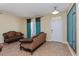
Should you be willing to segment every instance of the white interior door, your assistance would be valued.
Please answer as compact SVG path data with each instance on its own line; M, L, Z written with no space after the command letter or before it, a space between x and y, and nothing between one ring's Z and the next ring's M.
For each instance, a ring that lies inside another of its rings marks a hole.
M53 41L62 42L63 42L63 34L64 36L63 29L64 31L63 24L64 26L63 20L58 20L60 19L56 20L58 19L53 20L55 21L51 21L51 38Z

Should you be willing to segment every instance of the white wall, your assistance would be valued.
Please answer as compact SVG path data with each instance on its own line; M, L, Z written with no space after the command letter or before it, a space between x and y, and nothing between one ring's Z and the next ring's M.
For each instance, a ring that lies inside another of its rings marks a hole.
M24 37L27 38L27 32L26 34L27 30L27 24L26 26L27 23L26 18L22 19L20 19L11 15L1 14L0 15L0 42L3 42L4 41L3 38L2 34L8 31L12 31L10 30L15 31L13 30L18 31L19 31L23 33L24 33ZM45 40L50 41L51 41L51 28L49 27L51 27L50 23L52 18L55 17L61 16L62 18L63 21L64 19L64 28L63 26L64 30L64 38L63 42L65 43L67 40L67 35L66 37L67 33L66 35L67 27L66 25L68 24L66 24L67 20L66 16L66 12L62 12L64 13L61 13L57 15L47 15L43 17L41 17L41 30L42 32L46 32L47 34L47 39ZM32 21L35 22L34 18L32 18Z
M18 20L20 21L18 22L19 24L20 29L19 27L20 32L22 32L23 33L25 38L27 38L27 32L26 34L27 30L27 25L26 27L27 23L27 22L25 18L22 18Z
M76 39L77 45L76 43L77 47L77 54L79 57L79 3L77 3L76 6Z
M47 38L46 39L47 41L51 41L51 27L50 29L51 25L50 24L51 16L47 15L49 16L45 16L41 18L41 32L43 32L47 33Z
M41 18L41 32L43 32L47 33L47 39L45 40L49 41L53 41L51 39L51 27L50 23L53 17L57 17L61 16L62 18L63 21L64 19L64 25L63 30L64 28L63 33L64 31L64 36L63 43L67 43L67 13L63 11L64 12L61 12L57 15L53 15L49 14L42 17ZM21 23L20 21L21 25L20 23L21 27L20 31L24 33L26 38L27 36L27 32L26 34L27 30L27 23L26 18L24 19L22 19ZM33 17L31 21L35 22L35 17Z
M53 15L49 14L42 17L41 18L41 32L43 32L47 33L47 39L45 40L49 41L53 41L51 39L51 27L50 23L53 17L57 17L61 16L63 21L64 21L64 25L63 30L64 28L63 33L64 31L64 36L63 43L67 43L67 16L66 12L63 11L63 12L57 15ZM34 21L35 18L36 17L32 18L31 22L32 21L35 22L35 19ZM26 28L25 26L26 30L28 29ZM25 24L26 24L26 23L25 22Z
M64 19L64 25L63 30L64 28L63 33L64 31L64 36L63 43L66 43L67 41L67 16L66 12L63 12L57 15L48 15L41 18L41 31L47 33L47 39L45 40L50 41L52 41L51 36L51 27L50 23L53 17L57 17L61 16L62 18L63 21Z
M0 14L0 43L3 43L4 41L2 34L8 31L19 31L20 26L19 25L19 18L9 15L5 14Z

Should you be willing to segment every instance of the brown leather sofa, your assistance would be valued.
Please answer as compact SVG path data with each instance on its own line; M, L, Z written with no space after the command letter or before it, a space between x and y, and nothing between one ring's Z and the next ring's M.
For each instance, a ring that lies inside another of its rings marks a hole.
M46 33L42 32L38 35L36 36L34 36L31 40L33 41L29 43L25 42L27 43L25 43L22 41L20 45L20 49L23 49L31 52L32 55L33 53L36 49L37 48L46 41Z
M6 43L15 42L13 41L18 41L18 40L23 38L23 34L20 32L12 31L10 31L6 33L3 33L4 41Z

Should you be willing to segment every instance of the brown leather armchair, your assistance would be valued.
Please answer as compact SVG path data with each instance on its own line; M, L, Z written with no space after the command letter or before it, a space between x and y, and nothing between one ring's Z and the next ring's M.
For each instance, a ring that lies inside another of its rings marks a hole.
M4 41L5 43L9 43L14 41L18 41L20 39L24 38L23 35L25 35L20 32L12 31L10 31L6 33L3 33Z

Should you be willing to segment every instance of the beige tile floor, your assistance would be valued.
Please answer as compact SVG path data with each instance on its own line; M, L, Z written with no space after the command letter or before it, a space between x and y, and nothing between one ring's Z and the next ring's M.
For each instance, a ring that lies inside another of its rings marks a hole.
M35 51L32 56L71 56L71 54L66 44L61 43L57 42L56 42L50 41L52 42L47 42L42 45L36 50ZM31 55L28 51L20 50L19 48L19 44L21 43L17 42L13 42L15 43L8 44L4 44L3 47L2 52L0 52L0 56L31 56Z

